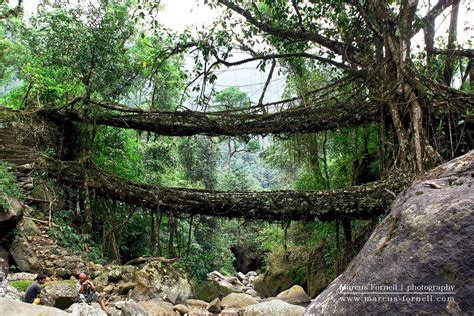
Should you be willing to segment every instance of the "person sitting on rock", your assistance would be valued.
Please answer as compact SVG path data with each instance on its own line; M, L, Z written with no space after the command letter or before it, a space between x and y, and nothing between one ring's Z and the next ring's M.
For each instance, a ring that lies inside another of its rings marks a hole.
M36 278L36 282L30 285L27 289L25 295L25 302L28 303L36 305L40 305L42 301L38 297L42 290L42 286L41 285L45 283L47 276L43 273L39 273Z
M79 277L79 281L76 286L77 290L79 291L80 297L81 299L87 303L95 302L99 303L99 304L104 311L106 311L105 305L102 299L97 292L95 287L90 278L84 273L80 273Z

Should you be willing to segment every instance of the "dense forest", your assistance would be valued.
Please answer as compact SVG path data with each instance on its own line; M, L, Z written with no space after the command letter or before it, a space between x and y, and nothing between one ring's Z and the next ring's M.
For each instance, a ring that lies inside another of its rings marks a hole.
M218 17L206 26L191 26L179 33L165 26L158 17L167 4L153 1L43 1L28 15L24 13L28 3L20 0L17 6L1 3L0 36L0 121L33 142L34 176L43 189L43 199L49 203L37 217L49 223L49 236L65 248L99 264L124 264L136 258L159 257L176 261L197 283L204 282L213 270L229 275L254 271L270 274L279 269L276 278L289 278L291 284L301 285L313 298L344 270L386 215L398 194L417 176L474 148L473 110L474 54L472 46L473 24L459 25L459 15L473 14L470 1L372 1L307 0L249 1L210 0L194 4L218 12ZM257 96L245 91L247 82L237 80L231 87L219 83L225 73L243 65L262 75ZM0 154L0 192L28 201L9 171L16 160ZM269 95L269 88L283 78L279 95Z

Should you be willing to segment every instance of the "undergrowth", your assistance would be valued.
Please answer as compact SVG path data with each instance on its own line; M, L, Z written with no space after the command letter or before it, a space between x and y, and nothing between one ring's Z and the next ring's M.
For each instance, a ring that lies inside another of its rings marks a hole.
M11 164L0 162L0 209L5 209L9 207L7 202L3 196L9 196L18 198L23 199L24 197L16 183L16 178L12 175L10 173L7 168L11 166Z

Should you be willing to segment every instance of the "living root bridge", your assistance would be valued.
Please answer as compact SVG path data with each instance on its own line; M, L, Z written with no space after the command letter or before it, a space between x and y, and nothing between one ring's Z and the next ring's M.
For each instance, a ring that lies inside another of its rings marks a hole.
M367 123L377 121L379 108L376 104L369 103L356 105L347 103L339 106L309 107L300 107L268 114L221 112L173 111L147 112L96 104L98 110L90 119L96 124L152 132L159 135L172 136L189 136L198 134L212 136L226 135L226 136L310 133L326 130L335 130L339 128L357 127ZM84 122L83 117L75 110L41 109L38 113L44 117L58 121L71 120L77 122Z
M84 176L88 177L88 189L93 191L97 194L127 203L152 209L158 209L175 214L190 215L196 214L232 218L261 219L270 221L291 220L313 220L330 221L338 217L347 217L357 219L364 219L373 218L382 214L388 209L395 197L410 181L409 177L385 180L369 184L342 189L314 191L282 191L260 192L227 192L163 187L138 183L111 175L98 168L91 163L67 162L54 160L45 157L41 163L43 169L60 181L76 187L82 188L84 184Z

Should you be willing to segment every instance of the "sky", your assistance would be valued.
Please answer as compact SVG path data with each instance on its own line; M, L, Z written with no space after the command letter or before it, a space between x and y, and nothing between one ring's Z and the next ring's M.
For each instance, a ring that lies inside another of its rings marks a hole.
M223 11L219 9L212 9L208 6L203 4L204 0L162 0L163 10L158 16L159 21L174 31L181 32L190 26L210 26L214 20ZM257 103L260 97L264 84L267 80L268 72L263 72L256 70L258 63L257 62L229 68L224 71L220 71L214 88L219 91L232 86L237 86L242 91L246 92L252 101L252 102ZM271 82L266 92L264 103L280 100L284 91L285 81L285 77L277 75L277 71L275 71ZM250 55L235 54L236 59L248 58Z
M218 9L212 9L208 6L204 4L204 0L161 0L164 9L157 16L160 22L169 28L177 32L182 32L186 27L195 26L209 26L221 11ZM231 86L236 86L247 93L253 102L257 102L259 98L264 84L268 75L255 69L258 63L254 63L236 67L232 67L220 72L215 87L218 91ZM471 4L474 10L474 1L468 0L461 0L462 5L460 9L458 23L458 42L474 41L474 25L472 17L472 11L468 13L466 8ZM264 102L276 101L280 99L284 90L285 78L275 72L273 78L270 84ZM447 10L437 18L436 23L437 27L441 35L449 24L449 10ZM24 0L24 5L26 16L30 16L35 11L40 0ZM422 31L413 38L412 46L415 50L417 46L423 48L424 41ZM186 63L189 69L191 66L192 62L189 58ZM420 6L428 1L429 0L420 0ZM249 56L237 55L237 58L245 58ZM14 3L18 0L10 0L10 3Z

